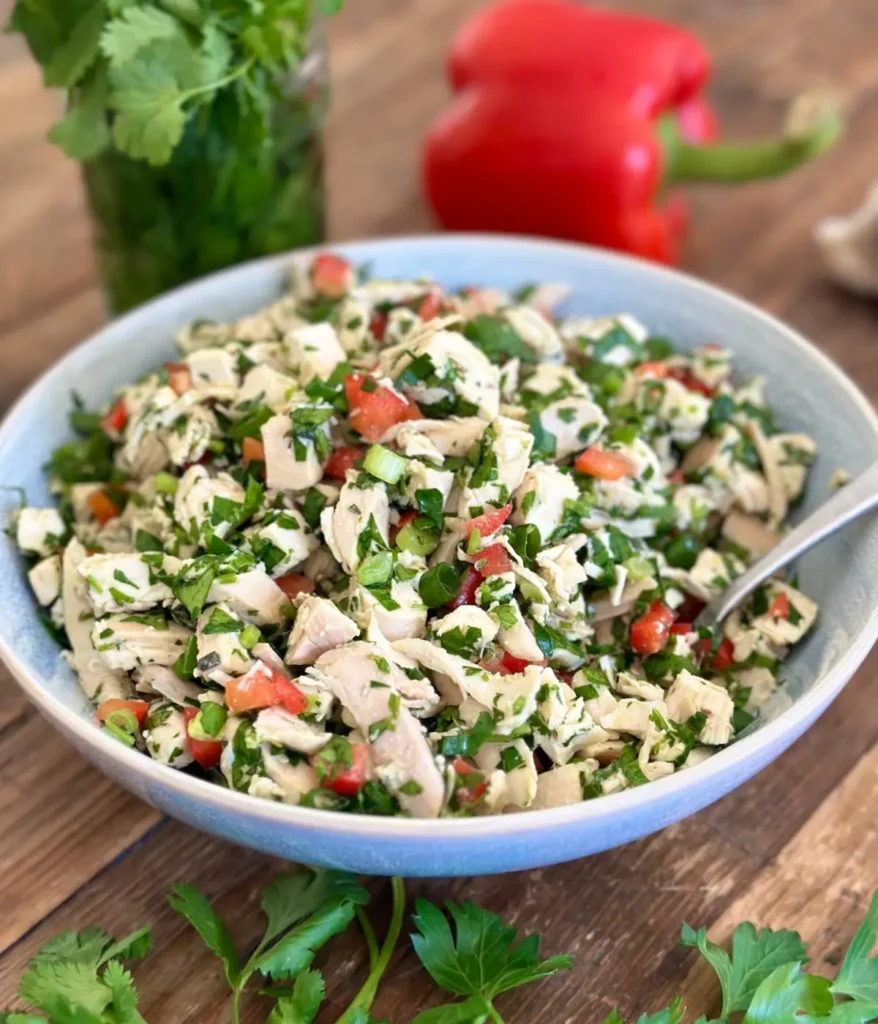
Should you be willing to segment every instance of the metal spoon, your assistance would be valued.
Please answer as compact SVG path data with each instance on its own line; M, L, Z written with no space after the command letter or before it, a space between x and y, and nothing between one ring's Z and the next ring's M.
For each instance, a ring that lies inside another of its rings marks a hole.
M695 627L711 627L723 621L728 614L766 580L821 541L860 516L878 507L878 463L875 463L854 480L842 488L824 504L790 532L767 554L732 582L730 586L704 608L695 621Z

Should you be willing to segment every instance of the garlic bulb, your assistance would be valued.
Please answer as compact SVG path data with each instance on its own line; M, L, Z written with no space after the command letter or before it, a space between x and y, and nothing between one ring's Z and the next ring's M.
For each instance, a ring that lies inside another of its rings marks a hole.
M833 280L852 291L864 295L878 295L878 180L872 184L862 206L851 215L830 217L819 222L815 229L814 235L829 273Z

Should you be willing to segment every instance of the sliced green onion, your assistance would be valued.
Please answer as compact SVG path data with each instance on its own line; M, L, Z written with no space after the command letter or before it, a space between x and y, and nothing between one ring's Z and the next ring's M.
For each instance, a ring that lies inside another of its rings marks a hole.
M154 479L155 488L157 492L170 495L174 495L177 491L179 482L177 478L166 472L159 472Z
M473 529L470 533L467 543L466 550L467 554L474 554L481 550L482 546L482 538L478 529Z
M135 742L135 736L138 730L137 720L133 713L127 708L120 708L110 713L104 721L104 727L113 737L128 746L133 746Z
M453 568L445 562L435 566L424 573L418 584L419 595L428 608L436 608L444 606L458 595L460 584L459 577Z
M249 624L241 631L240 636L241 645L248 651L261 640L261 632L255 625Z
M393 571L393 553L389 551L382 551L368 557L362 562L357 571L357 579L364 586L371 586L380 585L389 581Z
M396 484L402 476L405 469L406 460L397 454L380 445L373 445L366 454L364 461L364 469L372 476L388 484Z
M654 567L652 563L644 557L636 554L622 563L632 581L638 581L652 576L654 572Z
M429 532L420 530L410 523L403 527L396 536L395 544L400 551L407 551L419 556L424 557L432 553L438 546L438 538Z

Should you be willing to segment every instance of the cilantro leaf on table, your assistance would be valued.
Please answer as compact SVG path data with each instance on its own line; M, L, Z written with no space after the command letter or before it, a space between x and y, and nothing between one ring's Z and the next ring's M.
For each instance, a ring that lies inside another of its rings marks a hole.
M322 974L318 971L306 970L296 977L291 995L280 997L265 1024L311 1024L319 1011L325 995L325 986Z
M707 939L706 928L695 931L687 925L683 925L680 941L682 945L697 948L718 976L723 994L721 1017L727 1017L730 1013L746 1010L757 988L777 967L791 963L806 963L808 959L806 947L798 933L787 930L773 931L764 927L758 933L751 923L747 922L738 926L733 933L731 956L724 950Z
M263 891L260 904L267 919L265 941L270 941L299 921L316 911L331 894L345 891L345 887L349 881L346 876L339 876L329 872L300 871L290 875L281 875Z
M319 1008L322 997L322 977L308 970L318 949L334 936L345 930L353 918L357 907L368 902L368 894L351 876L341 873L304 870L291 876L280 877L262 891L261 906L267 920L265 933L246 963L241 964L230 931L205 896L192 886L178 885L173 888L170 902L173 909L191 923L206 945L223 963L226 978L233 997L233 1007L237 1008L243 991L253 975L259 973L276 981L294 982L293 987L275 995L278 1001L270 1019L275 1024L308 1024ZM320 982L320 995L317 999L317 978ZM238 1021L236 1009L232 1019ZM312 1017L307 1016L313 1006Z
M197 932L207 947L221 960L228 983L233 988L237 985L240 971L239 957L233 940L226 924L217 914L207 898L193 886L184 884L177 884L172 889L169 901L173 910L187 920Z
M54 1024L103 1024L106 1020L118 1024L145 1024L137 1009L137 996L131 976L118 958L135 958L145 955L150 945L150 932L144 929L118 941L99 928L89 927L79 932L64 932L43 944L31 960L19 986L19 995L24 1002L46 1013ZM0 1014L1 1024L26 1024L47 1019L30 1013Z
M637 1024L681 1024L686 1007L678 995L669 1006L653 1014L642 1014L637 1020ZM626 1024L617 1009L613 1009L602 1024ZM694 1024L707 1024L706 1020L702 1017Z
M878 936L878 890L873 895L867 915L852 940L833 985L833 993L878 1004L878 957L869 957Z
M137 992L134 985L132 976L129 971L125 969L119 961L115 960L108 963L102 979L110 992L111 998L111 1004L114 1016L114 1024L142 1024L144 1019L137 1010Z
M310 966L317 952L329 939L345 930L354 917L356 906L368 902L368 896L364 890L354 884L338 891L336 895L331 895L300 924L283 934L264 952L255 954L244 971L257 971L276 980L284 980L293 978Z
M834 1003L829 980L819 976L802 973L800 962L791 962L778 967L762 980L752 997L742 1024L776 1024L783 1021L791 1021L802 1013L822 1018L833 1010Z
M470 1008L497 1017L491 1002L499 994L572 967L572 957L556 956L543 961L538 960L540 938L534 934L517 941L517 931L498 916L469 902L445 904L457 930L454 936L446 917L436 906L419 898L413 920L418 931L411 936L414 948L423 965L439 986L455 994L469 997ZM460 1017L442 1018L433 1011L425 1011L433 1015L426 1018L426 1024L436 1024L441 1020L460 1020ZM425 1018L421 1013L414 1024L425 1024Z

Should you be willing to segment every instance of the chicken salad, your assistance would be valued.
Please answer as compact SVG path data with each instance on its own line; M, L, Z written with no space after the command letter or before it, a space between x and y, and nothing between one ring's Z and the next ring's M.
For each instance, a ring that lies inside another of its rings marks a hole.
M260 797L325 809L422 817L461 816L560 806L652 782L699 763L735 739L779 686L782 660L816 620L817 608L791 578L764 585L714 633L692 627L700 608L779 539L817 453L812 438L777 427L760 381L732 382L732 353L710 342L684 353L631 316L557 318L558 286L448 291L429 280L379 280L325 252L293 270L289 292L265 310L231 324L196 321L178 335L179 358L119 391L111 407L96 415L76 403L71 421L81 437L57 450L47 468L58 508L22 507L12 527L37 603L61 641L104 730L156 760Z

